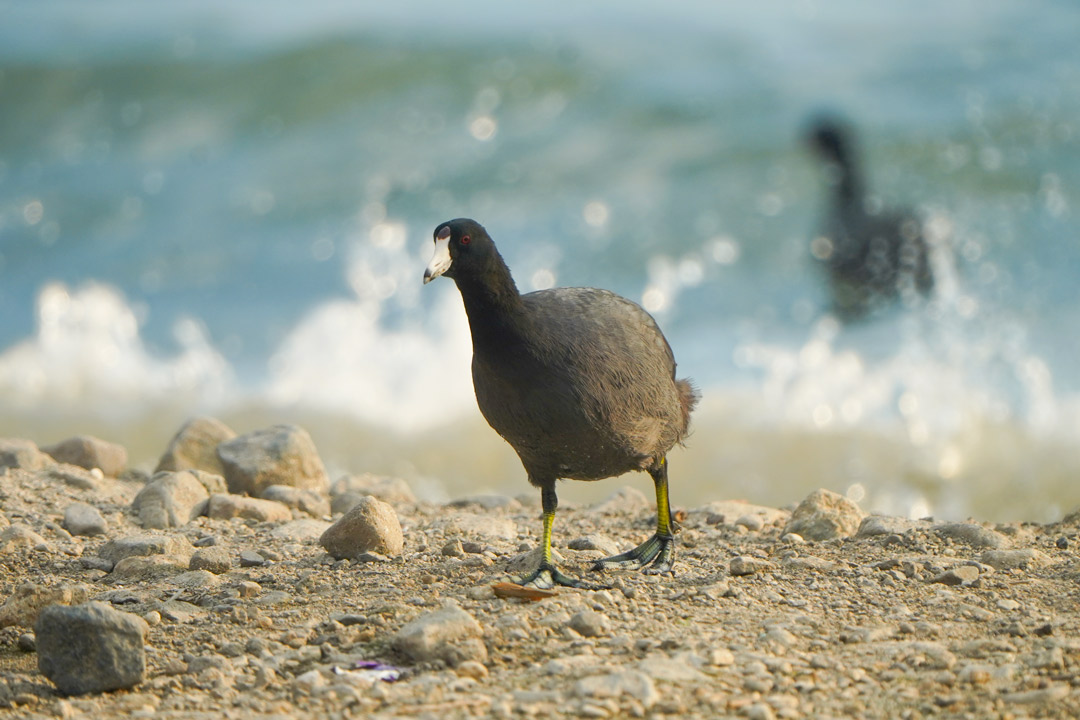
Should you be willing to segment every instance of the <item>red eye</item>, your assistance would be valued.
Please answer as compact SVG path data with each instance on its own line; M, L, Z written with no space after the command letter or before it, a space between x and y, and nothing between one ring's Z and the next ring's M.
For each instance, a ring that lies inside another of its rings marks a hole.
M460 240L460 244L464 245L468 245L471 241L471 237L467 235L463 235Z

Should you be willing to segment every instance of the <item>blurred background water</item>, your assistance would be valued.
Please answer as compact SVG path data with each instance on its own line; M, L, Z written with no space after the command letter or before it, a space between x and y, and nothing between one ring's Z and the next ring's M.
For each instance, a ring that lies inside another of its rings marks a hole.
M181 421L197 412L217 415L241 433L281 421L309 428L331 470L401 474L431 499L483 491L529 492L517 457L482 421L472 396L467 323L453 282L420 285L435 225L454 216L473 216L490 230L524 291L561 284L604 286L642 303L663 325L681 367L705 392L687 447L672 453L673 502L681 508L732 496L782 506L821 486L844 492L869 509L906 515L1047 521L1080 505L1080 197L1080 8L1070 0L867 3L556 2L534 7L489 3L81 2L0 2L0 435L47 443L85 432L126 444L136 465L150 469ZM798 140L808 116L825 108L840 112L857 127L875 203L918 206L951 259L931 301L846 327L828 315L828 294L807 250L824 208L822 177ZM586 501L615 489L611 482L564 486L566 500ZM645 475L624 479L649 492Z

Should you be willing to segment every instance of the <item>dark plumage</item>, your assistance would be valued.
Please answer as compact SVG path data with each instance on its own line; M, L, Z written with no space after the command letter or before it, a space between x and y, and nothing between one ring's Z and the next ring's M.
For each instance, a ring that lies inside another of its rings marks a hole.
M833 301L833 310L843 320L855 320L899 298L907 304L930 292L934 284L927 244L920 219L908 210L870 212L867 208L867 197L851 132L845 125L834 119L819 119L807 135L808 144L824 164L830 193L824 225L821 232L811 243L811 253L825 268Z
M690 413L698 397L689 382L675 379L676 364L671 349L652 317L636 304L608 291L590 288L560 288L519 294L508 268L485 229L473 220L457 219L439 225L434 234L436 252L425 273L425 283L442 274L454 279L461 293L470 325L473 345L472 375L478 406L487 421L517 452L532 484L540 488L544 514L543 562L525 581L542 586L583 584L558 572L551 560L551 530L557 504L556 479L598 480L638 469L651 473L657 492L658 533L634 550L596 562L594 569L623 565L638 567L651 565L647 572L671 572L674 555L674 538L667 493L667 452L687 434Z

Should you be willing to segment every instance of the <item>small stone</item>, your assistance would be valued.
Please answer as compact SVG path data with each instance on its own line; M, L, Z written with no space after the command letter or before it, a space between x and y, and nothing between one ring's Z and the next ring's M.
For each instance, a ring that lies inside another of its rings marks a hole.
M76 436L53 445L40 448L57 461L90 470L97 468L107 477L116 477L122 472L127 462L127 451L123 446L105 441L92 436Z
M1055 542L1056 547L1063 550L1068 549L1069 545L1069 539L1065 536L1059 536Z
M585 610L575 614L570 618L569 627L584 637L599 637L610 633L610 622L606 615L592 610Z
M1016 611L1022 607L1020 603L1015 600L1006 598L1001 598L996 601L996 606L1003 611L1010 612Z
M177 575L188 570L191 555L152 555L148 556L135 556L123 558L115 564L110 574L110 578L115 582L126 581L149 581Z
M773 563L769 561L749 556L739 556L731 560L729 564L729 571L732 576L743 576L750 575L755 573L769 570L775 567Z
M240 555L240 567L259 567L265 565L267 561L262 555L255 551L251 550L243 550Z
M216 574L222 574L227 572L231 569L232 565L228 552L224 548L217 546L198 549L192 556L189 565L190 570L204 570Z
M154 474L163 471L199 470L224 477L224 469L217 453L217 446L221 443L235 438L237 433L220 421L211 417L196 417L186 422L172 439L158 463Z
M783 542L794 545L801 545L806 544L806 540L799 534L790 532L785 534L780 538Z
M242 581L237 587L240 598L249 598L257 596L261 590L261 586L257 582L251 581Z
M323 463L309 434L303 429L293 425L277 425L269 428L249 433L221 443L217 447L217 454L221 461L230 494L259 496L265 488L277 484L321 491L327 490L328 480Z
M161 615L157 610L152 610L145 613L142 617L150 627L155 627L161 623Z
M400 555L404 547L402 530L397 515L392 506L373 497L367 497L349 511L323 533L319 540L320 545L332 556L338 559L352 559L365 552L373 552L392 557Z
M928 527L930 523L901 517L874 515L863 518L856 534L857 537L874 537L884 535L893 535L900 536L909 531L917 528Z
M482 662L487 659L486 647L482 641L482 629L472 616L456 604L451 602L439 610L422 615L403 626L394 636L392 643L397 650L417 662L428 662L440 659L453 667L467 660Z
M723 523L730 524L737 523L737 519L750 516L756 517L761 520L763 526L782 523L790 516L789 512L769 507L756 505L737 500L728 500L726 501L715 501L697 509L693 512L705 514L707 523L715 525Z
M837 493L822 488L811 494L798 505L785 528L783 533L797 533L807 540L821 541L839 537L847 537L856 534L865 515L855 502Z
M760 531L764 527L764 522L760 516L747 514L739 517L735 522L735 525L744 527L748 530L754 532Z
M950 569L932 578L930 582L943 584L948 586L969 585L979 578L980 574L978 568L970 565L962 565Z
M732 666L735 662L734 654L726 648L713 648L709 654L709 660L710 664L720 667Z
M443 556L459 558L464 556L464 550L462 542L456 538L449 541L442 547L440 552Z
M101 692L132 687L143 681L146 674L145 641L147 626L142 618L116 610L104 603L91 602L74 607L51 606L43 610L35 625L39 670L65 694L72 695Z
M92 536L104 534L107 529L107 523L98 509L85 503L77 502L67 506L64 512L63 526L70 534L78 536Z
M18 636L16 644L19 650L25 652L36 652L36 636L32 633L22 633Z

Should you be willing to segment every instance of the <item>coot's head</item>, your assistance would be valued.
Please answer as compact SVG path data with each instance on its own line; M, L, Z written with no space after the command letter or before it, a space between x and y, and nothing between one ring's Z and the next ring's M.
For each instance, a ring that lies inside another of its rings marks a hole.
M440 224L434 231L435 252L424 273L424 284L442 275L453 278L483 275L493 257L499 256L487 231L473 219L461 218Z
M810 148L828 162L843 164L847 164L850 159L851 144L851 132L847 125L841 121L830 117L820 117L812 122L806 134L806 141Z

